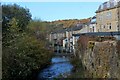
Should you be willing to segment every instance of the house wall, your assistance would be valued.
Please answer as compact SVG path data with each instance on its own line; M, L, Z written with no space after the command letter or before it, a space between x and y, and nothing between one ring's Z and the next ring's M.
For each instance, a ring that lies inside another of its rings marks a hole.
M119 32L120 30L120 7L118 9L118 28L117 26ZM118 4L120 5L120 3Z
M53 41L52 40L52 34L49 34L49 42Z
M95 13L98 15L96 16L97 24L96 31L99 32L109 32L118 31L118 8L114 8L112 9L108 9L104 11L99 12ZM110 26L111 24L111 28L110 30Z
M72 48L75 56L76 46L77 42L80 36L73 36L72 39L72 44L73 42Z
M69 34L68 30L67 32L66 30L66 36L68 39Z
M89 32L96 32L96 23L94 24L90 24L89 27Z
M82 28L79 32L80 33L85 33L89 32L89 26L86 26Z
M63 42L63 49L65 49L66 39L64 39Z

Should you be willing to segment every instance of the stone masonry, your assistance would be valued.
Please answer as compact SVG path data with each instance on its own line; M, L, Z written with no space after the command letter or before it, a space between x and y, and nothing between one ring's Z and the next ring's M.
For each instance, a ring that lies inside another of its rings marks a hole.
M118 41L115 39L111 37L93 37L85 36L81 36L79 40L78 41L78 50L76 54L79 55L86 70L88 74L85 76L88 78L115 78L120 79L120 41Z
M84 52L85 53L81 53L81 51L79 51L79 55L81 55L82 60L83 64L86 68L86 69L89 73L90 77L95 78L116 78L120 79L120 57L118 46L119 46L118 41L114 40L107 40L99 42L99 41L92 40L88 39L90 40L85 42L87 42L87 46ZM78 50L80 50L79 48Z

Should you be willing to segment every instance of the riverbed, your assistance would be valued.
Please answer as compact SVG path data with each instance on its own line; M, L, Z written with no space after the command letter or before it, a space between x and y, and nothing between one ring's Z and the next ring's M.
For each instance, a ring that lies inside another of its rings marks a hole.
M44 69L39 73L38 80L40 80L44 78L48 78L46 79L51 78L56 78L61 75L66 74L70 74L72 70L73 67L71 63L70 63L68 58L64 57L53 57L51 60L52 64L48 67Z

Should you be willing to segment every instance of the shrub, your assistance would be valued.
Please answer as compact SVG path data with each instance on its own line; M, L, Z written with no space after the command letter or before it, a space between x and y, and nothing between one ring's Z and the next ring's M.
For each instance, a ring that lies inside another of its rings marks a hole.
M5 33L7 37L3 37L4 41L3 42L3 66L2 64L3 68L3 80L30 80L35 76L31 74L34 74L33 71L42 69L44 67L48 64L50 64L51 56L52 58L52 53L48 50L47 50L45 46L45 42L42 40L38 40L35 36L28 34L30 33L23 32L19 32L19 27L18 29L16 19L14 19L10 22L11 26L9 30L8 29L9 33L10 34L3 32Z

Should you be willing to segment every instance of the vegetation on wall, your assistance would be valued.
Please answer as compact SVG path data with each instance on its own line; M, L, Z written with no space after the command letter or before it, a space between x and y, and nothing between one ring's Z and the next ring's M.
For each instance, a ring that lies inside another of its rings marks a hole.
M118 41L117 42L117 46L116 46L118 54L119 61L120 59L120 40Z

